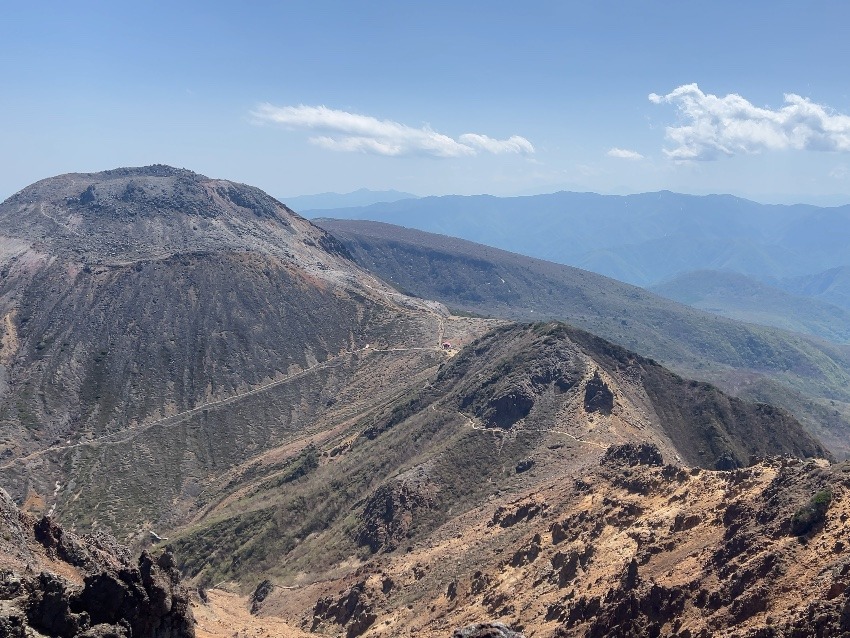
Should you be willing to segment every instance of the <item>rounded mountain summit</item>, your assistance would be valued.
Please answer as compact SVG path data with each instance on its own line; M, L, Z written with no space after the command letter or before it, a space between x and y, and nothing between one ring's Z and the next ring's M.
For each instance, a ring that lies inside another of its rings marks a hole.
M276 442L282 429L301 427L349 373L350 356L368 344L392 339L393 332L419 334L421 319L400 306L390 288L355 265L339 242L259 189L166 166L158 165L85 174L67 174L36 182L0 204L0 423L0 459L6 487L17 499L34 498L33 508L44 509L55 482L64 483L64 471L58 471L69 453L83 458L99 441L102 454L109 437L222 400L320 364L328 366L303 393L242 406L239 419L228 416L215 428L205 430L197 462L228 465Z

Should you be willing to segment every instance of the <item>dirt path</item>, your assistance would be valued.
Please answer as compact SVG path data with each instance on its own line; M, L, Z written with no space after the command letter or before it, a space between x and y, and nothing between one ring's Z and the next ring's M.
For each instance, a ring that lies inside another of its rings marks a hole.
M213 589L207 591L208 604L203 604L193 601L192 608L197 624L195 629L197 638L308 638L316 636L291 625L277 617L259 617L251 615L249 609L250 604L247 598L221 590Z
M206 410L215 409L232 404L247 397L253 396L319 371L341 363L343 359L359 354L382 353L398 353L414 351L436 351L443 352L442 343L445 326L444 318L432 308L428 312L437 320L436 343L430 346L375 348L369 345L350 351L346 351L294 373L225 398L203 403L181 412L131 426L120 431L73 443L52 446L12 460L0 466L0 471L31 461L51 453L74 449L126 443L141 433L158 426L172 427Z
M89 447L125 443L136 437L137 435L157 426L172 427L201 412L229 405L248 397L256 395L329 367L339 364L343 359L359 353L397 353L413 351L440 351L439 347L401 347L377 349L366 346L357 350L344 352L307 368L273 381L225 398L207 402L181 412L138 424L117 432L70 444L52 446L15 459L0 466L1 471L19 464L23 464L53 452Z

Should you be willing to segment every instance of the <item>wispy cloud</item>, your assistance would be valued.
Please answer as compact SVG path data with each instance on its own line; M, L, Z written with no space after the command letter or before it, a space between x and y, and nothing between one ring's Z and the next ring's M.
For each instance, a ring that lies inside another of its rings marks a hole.
M535 150L532 144L526 139L520 136L515 135L505 140L500 140L477 134L469 133L460 136L459 141L465 145L495 154L509 153L532 154Z
M324 106L287 106L279 107L265 103L250 113L255 123L273 123L295 128L312 130L324 134L309 138L312 143L334 151L363 152L388 156L427 155L444 158L471 156L484 152L496 154L505 153L534 154L534 147L526 138L514 135L504 141L473 133L462 134L458 139L436 132L427 126L416 128L400 123L328 108Z
M608 156L621 159L634 160L640 160L645 159L643 155L635 151L615 147L610 149L607 153Z
M650 94L648 99L656 104L674 104L683 120L683 125L666 127L666 137L674 146L664 151L668 157L678 160L712 160L720 157L787 149L850 152L850 117L795 94L784 94L785 105L776 110L756 106L738 94L730 94L723 97L703 93L696 84L682 85L666 95Z

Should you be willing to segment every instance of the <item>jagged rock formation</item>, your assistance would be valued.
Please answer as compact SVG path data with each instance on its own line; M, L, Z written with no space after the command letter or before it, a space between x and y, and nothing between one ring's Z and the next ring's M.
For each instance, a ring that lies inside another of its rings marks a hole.
M502 623L478 623L457 630L452 634L452 638L524 638L521 634L515 632Z
M401 482L382 485L367 501L363 511L362 523L357 535L357 542L368 547L372 553L382 549L391 551L395 549L410 536L412 522L416 514L416 510L434 505L433 487L412 482Z
M0 554L0 635L21 638L37 634L68 638L90 638L111 636L117 638L194 638L195 632L188 591L181 585L172 554L165 552L156 558L145 552L133 564L126 549L104 534L80 537L65 531L48 518L37 520L20 512L4 491L0 490L0 534L7 543Z
M335 624L345 626L345 638L354 638L363 634L375 621L377 617L365 591L365 582L359 582L340 594L338 598L328 597L317 600L314 610L311 631L315 631L324 622L330 621Z

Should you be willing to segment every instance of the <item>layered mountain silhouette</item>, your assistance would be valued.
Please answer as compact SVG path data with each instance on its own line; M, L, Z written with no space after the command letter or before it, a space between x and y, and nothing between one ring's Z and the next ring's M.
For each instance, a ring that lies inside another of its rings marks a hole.
M297 212L304 210L314 211L334 208L369 205L382 202L393 202L405 199L416 199L414 194L394 190L376 191L363 188L349 193L339 193L329 192L310 195L304 195L285 198L287 205Z
M850 264L850 206L827 208L805 205L765 205L727 195L693 196L663 191L623 196L567 192L522 197L462 196L432 197L305 213L333 218L379 221L456 237L555 262L576 266L636 285L652 285L679 274L697 270L729 270L765 280L799 277Z
M821 300L846 309L850 309L850 266L841 266L813 274L771 282L789 292Z
M25 513L0 507L4 529L28 541L36 512L55 540L37 566L60 577L51 591L77 592L61 555L61 538L106 529L137 547L169 544L176 554L158 566L168 574L175 564L198 590L199 631L239 617L254 633L386 635L492 631L569 636L575 627L663 626L709 605L716 618L752 618L733 606L734 595L716 584L720 565L773 560L756 578L767 578L773 565L794 560L786 547L770 558L752 542L724 545L718 534L746 521L746 504L763 497L758 524L780 538L818 533L836 517L825 496L809 504L809 490L830 490L838 504L841 470L828 470L831 453L788 411L731 397L709 383L688 380L647 357L581 329L617 325L624 332L650 325L635 309L655 313L655 343L696 358L700 345L672 331L679 317L686 335L728 330L726 350L707 362L718 376L754 360L746 374L783 369L832 389L838 382L840 349L777 332L756 333L724 319L700 329L698 319L712 316L585 272L573 286L578 327L548 320L516 325L507 312L470 312L484 306L524 309L516 282L536 280L540 300L562 300L567 274L549 264L496 255L461 254L463 246L428 247L428 237L375 237L369 251L350 233L336 238L255 188L164 166L58 176L32 185L0 205L0 481ZM701 535L709 534L691 590L674 578L657 591L651 583L695 550ZM5 575L0 588L0 609L33 607ZM367 253L391 266L386 283L357 263ZM422 294L399 279L406 260L410 278L449 292ZM81 609L67 603L76 623L61 635L87 635ZM137 592L143 603L159 604L163 587ZM665 617L640 615L660 595ZM99 623L130 635L117 616ZM746 609L762 609L777 597L766 594ZM0 542L0 548L24 554L24 544ZM134 568L127 563L117 578L132 581ZM251 611L237 598L253 590ZM817 352L823 369L807 372Z
M693 271L675 277L650 288L653 292L688 305L738 320L781 328L786 330L808 334L843 344L850 343L850 311L817 298L790 293L777 286L772 286L738 273L714 271Z
M666 363L685 376L708 380L739 396L787 407L840 455L848 454L850 365L850 350L847 346L826 342L819 339L726 319L687 307L638 288L587 271L527 257L454 238L374 222L319 219L318 223L338 237L359 263L403 291L423 297L437 299L455 310L528 321L553 318L563 320Z

